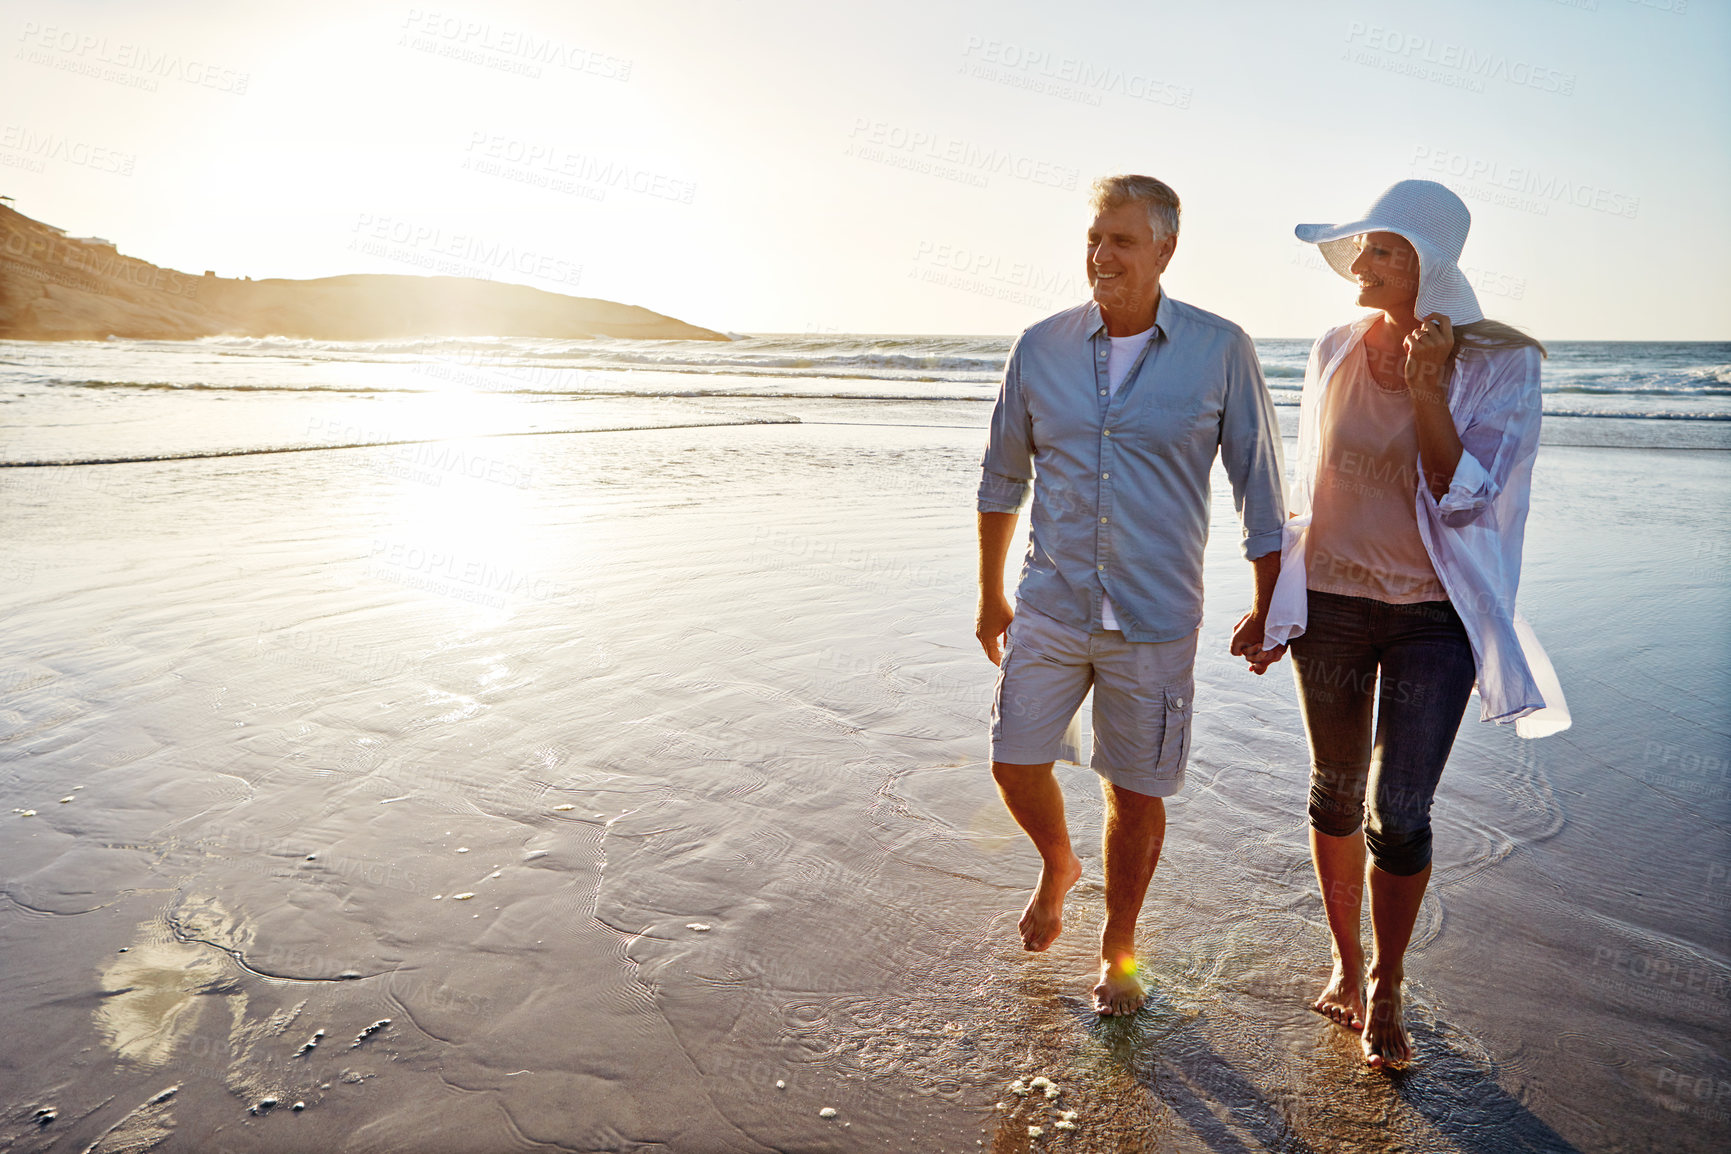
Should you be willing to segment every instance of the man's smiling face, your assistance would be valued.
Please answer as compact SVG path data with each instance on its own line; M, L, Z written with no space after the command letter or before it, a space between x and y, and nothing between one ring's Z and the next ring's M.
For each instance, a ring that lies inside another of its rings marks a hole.
M1129 320L1150 316L1158 298L1160 277L1173 255L1177 237L1169 236L1156 240L1146 204L1128 201L1099 213L1087 233L1087 273L1095 301L1108 316Z

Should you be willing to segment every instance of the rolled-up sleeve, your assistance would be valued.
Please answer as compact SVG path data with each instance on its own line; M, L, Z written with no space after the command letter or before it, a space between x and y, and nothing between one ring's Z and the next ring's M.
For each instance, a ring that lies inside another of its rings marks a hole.
M1542 414L1539 351L1529 346L1503 356L1489 385L1487 399L1461 434L1462 452L1447 491L1437 504L1440 520L1448 527L1459 528L1472 523L1496 500L1514 469L1537 452ZM1434 500L1426 490L1424 497Z
M1020 378L1020 338L1011 351L1006 364L1003 382L993 411L977 497L978 512L1018 513L1027 501L1032 473L1033 449L1030 420Z
M1225 400L1220 435L1221 459L1229 478L1242 529L1244 556L1250 560L1281 549L1285 516L1282 451L1278 422L1254 346L1249 336L1242 336L1227 359Z

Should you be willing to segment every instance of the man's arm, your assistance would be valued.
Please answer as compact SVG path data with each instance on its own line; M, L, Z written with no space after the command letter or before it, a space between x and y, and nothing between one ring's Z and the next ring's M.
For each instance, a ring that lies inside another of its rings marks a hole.
M1262 647L1264 630L1280 568L1280 549L1286 510L1279 425L1252 342L1244 336L1228 369L1226 406L1222 421L1221 458L1231 483L1244 534L1244 549L1255 570L1255 595L1252 610L1241 618L1234 630L1230 653L1248 658L1252 671L1261 674L1284 654L1284 645L1266 651Z
M982 512L977 514L979 543L979 599L976 617L976 634L987 656L997 665L1002 657L1001 641L1015 613L1005 591L1003 575L1005 563L1018 520L1017 513Z
M975 632L987 656L996 664L1002 660L1001 640L1015 613L1004 591L1003 571L1021 507L1027 496L1032 473L1033 449L1029 416L1019 384L1020 338L1006 361L1005 375L992 416L977 500L979 552L979 598Z
M1252 610L1241 618L1235 627L1230 650L1232 655L1246 657L1251 671L1259 675L1285 654L1286 646L1282 645L1269 649L1263 649L1263 637L1275 587L1279 577L1281 555L1279 549L1252 559L1255 581L1254 601Z

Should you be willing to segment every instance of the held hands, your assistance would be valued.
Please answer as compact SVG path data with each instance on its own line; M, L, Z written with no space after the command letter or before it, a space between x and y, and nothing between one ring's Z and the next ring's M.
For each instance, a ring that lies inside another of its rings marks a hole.
M1421 320L1419 325L1404 338L1405 363L1404 374L1408 388L1416 400L1434 401L1446 398L1446 376L1448 359L1454 348L1454 339L1449 318L1442 313L1434 313Z
M987 657L996 665L1001 664L1002 656L1002 640L1014 616L1014 610L1005 596L1001 593L994 595L982 593L977 610L975 636L981 643Z
M1265 649L1262 644L1266 620L1247 612L1234 629L1230 650L1232 655L1245 657L1251 672L1261 676L1273 664L1283 657L1287 648L1285 644ZM1014 610L1005 597L998 595L994 597L983 596L977 609L975 634L988 658L996 665L1002 662L1002 641L1014 616Z
M1284 644L1266 649L1262 646L1266 621L1252 613L1244 614L1235 627L1230 648L1231 655L1246 657L1250 671L1260 676L1265 673L1269 666L1281 659L1287 648Z

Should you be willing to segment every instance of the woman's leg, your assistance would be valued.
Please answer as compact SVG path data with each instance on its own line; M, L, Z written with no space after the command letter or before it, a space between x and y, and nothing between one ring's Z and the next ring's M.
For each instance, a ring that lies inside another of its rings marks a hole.
M1431 872L1430 810L1435 791L1458 729L1476 676L1470 643L1454 609L1446 602L1383 606L1382 669L1375 743L1370 772L1370 808L1366 837L1372 860L1369 877L1373 948L1368 974L1367 1010L1362 1043L1366 1061L1374 1067L1403 1065L1413 1057L1412 1041L1405 1028L1401 993L1405 955Z
M1312 1008L1354 1032L1362 1029L1364 1008L1363 995L1364 961L1361 940L1361 915L1366 863L1365 841L1360 830L1344 836L1330 836L1313 827L1309 830L1312 859L1323 900L1330 933L1333 967L1330 979Z
M1369 643L1367 600L1312 592L1309 596L1308 628L1292 645L1294 675L1312 757L1309 812L1312 857L1330 933L1333 973L1312 1008L1351 1030L1362 1028L1364 955L1359 932L1367 849L1361 828L1371 749L1373 694L1378 656Z

